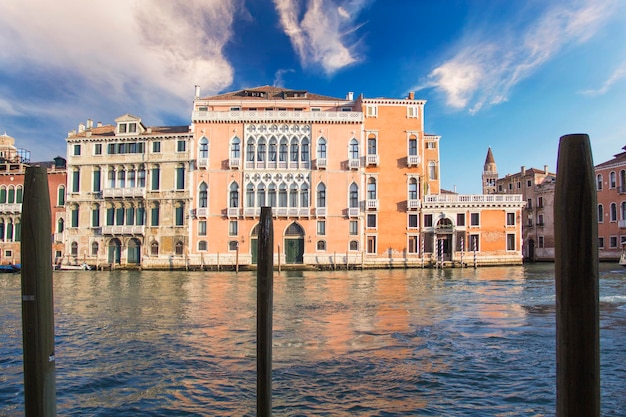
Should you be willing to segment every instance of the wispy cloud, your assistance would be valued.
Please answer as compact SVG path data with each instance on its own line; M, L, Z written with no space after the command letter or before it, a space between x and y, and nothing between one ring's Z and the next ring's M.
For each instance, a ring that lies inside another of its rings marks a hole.
M369 4L369 0L354 0L350 1L332 0L309 0L304 11L301 7L302 2L298 0L274 0L275 7L279 15L281 27L289 38L304 67L312 65L320 65L326 74L332 74L342 68L360 61L361 58L357 50L358 42L353 35L359 26L356 22L360 12Z
M483 29L468 33L455 48L451 57L431 71L426 80L412 89L436 88L447 96L447 105L457 109L469 109L470 113L475 113L487 106L497 104L507 100L513 87L521 81L528 77L567 45L585 41L594 35L598 28L609 19L614 0L586 0L575 2L554 4L548 3L549 7L536 19L529 24L524 25L521 16L518 22L507 21L507 25L494 30L488 37ZM514 27L522 27L522 30L513 30Z
M155 107L168 100L153 100L157 94L186 99L192 94L194 84L200 84L208 90L216 91L230 84L234 72L221 51L232 34L231 25L239 0L193 0L181 1L155 0L117 1L117 7L112 7L111 0L93 0L86 3L80 0L58 0L54 2L35 0L7 0L3 6L3 12L0 16L0 55L6 68L20 69L74 79L73 85L101 95L101 99L131 97L134 102L148 103Z
M603 95L603 94L607 93L612 86L619 81L626 78L626 63L624 63L616 69L611 75L603 84L600 88L596 89L591 89L583 91L582 94L593 96Z

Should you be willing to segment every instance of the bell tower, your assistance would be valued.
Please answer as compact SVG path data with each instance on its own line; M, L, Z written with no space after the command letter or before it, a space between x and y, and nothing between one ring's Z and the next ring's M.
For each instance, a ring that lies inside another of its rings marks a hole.
M482 177L482 190L483 194L495 194L497 191L496 187L496 183L498 176L496 164L492 152L491 147L489 147L487 153L485 161L484 166Z

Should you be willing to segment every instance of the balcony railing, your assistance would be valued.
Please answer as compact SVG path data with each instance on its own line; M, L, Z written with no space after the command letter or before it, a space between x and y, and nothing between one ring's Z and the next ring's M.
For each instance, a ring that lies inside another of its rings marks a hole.
M139 188L139 187L132 188L103 188L103 198L124 198L141 197L145 198L146 194L146 188L144 187Z
M325 158L317 158L316 163L317 170L318 169L326 169L327 165L327 159Z
M229 168L232 169L239 169L240 167L240 158L230 158L229 161Z
M238 207L229 207L227 211L227 216L230 218L237 218L239 215L240 211Z
M409 199L408 202L408 209L411 210L416 210L420 208L420 200L416 199Z
M293 111L255 111L239 110L237 111L194 111L192 114L193 121L213 121L243 123L245 122L256 123L285 121L286 122L318 122L361 123L363 120L363 112L337 112L323 111L315 112Z
M145 235L145 226L138 226L102 226L102 233L105 235Z
M424 196L424 203L452 203L475 202L522 202L523 200L521 194L485 194L473 195L451 194L439 194L435 195L428 195Z
M0 204L0 213L21 213L22 209L22 203L4 203Z
M317 207L315 210L315 215L318 217L326 217L327 213L327 208L325 207Z
M195 216L199 218L206 218L208 214L208 208L204 207L200 208L197 208L195 211Z
M626 228L626 220L619 220L618 223L618 227L621 228Z
M352 217L358 217L359 213L359 208L348 208L348 217L354 218Z
M360 159L358 158L352 158L350 159L349 160L349 169L359 169L360 167Z
M414 166L418 166L420 162L420 156L418 155L409 155L407 158L407 165L410 167Z
M379 155L373 154L375 155L367 155L366 157L367 165L370 166L378 166L379 164Z
M377 210L379 206L379 200L377 199L367 199L366 202L367 209L373 210Z
M197 168L201 169L205 169L208 168L208 161L210 161L206 158L199 158L201 159L197 159Z

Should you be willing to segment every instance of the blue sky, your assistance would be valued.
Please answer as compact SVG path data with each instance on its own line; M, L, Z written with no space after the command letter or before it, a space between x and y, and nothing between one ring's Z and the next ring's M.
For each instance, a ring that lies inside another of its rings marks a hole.
M0 17L0 130L15 138L17 146L31 150L33 160L48 160L65 153L66 133L89 118L107 124L126 112L141 117L146 125L189 125L194 85L201 85L202 96L262 85L274 85L343 98L350 91L370 97L399 98L414 90L417 98L427 100L425 126L427 133L441 135L441 186L462 193L481 193L480 177L487 149L491 145L500 175L519 171L521 165L555 171L559 137L569 133L589 133L596 165L613 157L626 143L626 2L619 0L413 0L89 0L4 0Z

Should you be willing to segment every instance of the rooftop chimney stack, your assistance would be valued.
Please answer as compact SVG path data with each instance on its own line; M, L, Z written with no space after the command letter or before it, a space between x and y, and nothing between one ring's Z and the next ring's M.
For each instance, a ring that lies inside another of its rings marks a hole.
M353 92L348 92L346 96L346 100L348 100L352 101L353 99Z
M97 127L102 127L102 122L98 121L100 122L97 122Z
M86 123L86 129L92 129L93 127L93 121L92 119L88 119Z
M194 98L197 99L200 97L200 87L199 85L195 85L195 89Z
M78 133L81 133L85 131L85 124L81 123L78 126Z
M409 100L414 100L415 94L414 92L409 92L408 97Z
M522 176L525 175L526 171L525 166L521 166L521 174Z
M548 172L548 165L544 165L544 174L546 174L547 176Z

